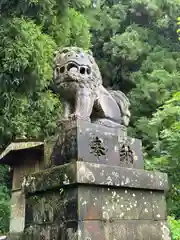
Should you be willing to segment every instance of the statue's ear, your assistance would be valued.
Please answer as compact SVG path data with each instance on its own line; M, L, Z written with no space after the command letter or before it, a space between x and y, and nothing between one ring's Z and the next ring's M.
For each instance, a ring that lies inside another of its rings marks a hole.
M53 55L56 56L57 55L59 51L54 51Z
M91 50L88 50L87 52L89 55L93 56L93 54Z

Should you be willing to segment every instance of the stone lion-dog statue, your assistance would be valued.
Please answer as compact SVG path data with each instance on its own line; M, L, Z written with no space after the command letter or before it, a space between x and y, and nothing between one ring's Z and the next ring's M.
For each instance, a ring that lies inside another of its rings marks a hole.
M63 101L64 105L64 119L72 119L77 118L112 127L128 126L130 117L129 105L130 105L128 98L121 91L109 90L105 89L102 84L102 77L98 66L91 52L92 51L86 51L80 48L76 47L66 47L59 50L55 52L53 74L53 84L55 91L59 94Z

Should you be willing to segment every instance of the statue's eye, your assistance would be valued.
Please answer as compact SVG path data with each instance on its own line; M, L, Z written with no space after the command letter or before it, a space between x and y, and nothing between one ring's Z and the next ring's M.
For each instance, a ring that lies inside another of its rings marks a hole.
M62 53L68 53L70 51L68 49L64 49L63 48Z

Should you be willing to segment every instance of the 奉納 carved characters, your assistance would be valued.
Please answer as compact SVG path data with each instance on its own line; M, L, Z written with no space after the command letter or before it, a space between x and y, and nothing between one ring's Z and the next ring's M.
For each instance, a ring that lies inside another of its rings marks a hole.
M71 119L78 118L106 125L112 127L118 127L121 125L128 126L129 122L130 115L129 108L129 102L126 96L120 91L115 91L111 90L107 91L102 85L102 79L101 74L97 65L90 51L87 52L80 48L76 47L71 47L58 50L55 54L54 63L54 82L53 82L55 91L59 94L63 101L64 105L64 119Z

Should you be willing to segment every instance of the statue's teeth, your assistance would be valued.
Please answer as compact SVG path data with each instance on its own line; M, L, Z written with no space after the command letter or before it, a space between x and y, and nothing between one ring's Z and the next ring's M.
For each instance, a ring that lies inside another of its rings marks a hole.
M77 72L79 70L75 67L72 67L70 70L70 72Z

